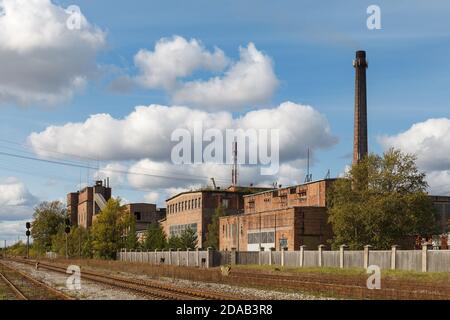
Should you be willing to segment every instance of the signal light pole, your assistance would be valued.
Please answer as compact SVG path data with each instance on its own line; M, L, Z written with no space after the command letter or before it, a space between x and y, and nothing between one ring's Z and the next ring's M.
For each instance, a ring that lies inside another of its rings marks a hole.
M29 238L31 234L30 230L28 230L32 227L31 226L30 222L26 222L26 226L27 232L26 230L27 242L27 251L26 249L27 255L27 259L29 259Z
M70 226L70 220L68 219L66 219L65 236L66 243L65 244L65 251L66 259L68 259L68 234L69 234L71 229Z

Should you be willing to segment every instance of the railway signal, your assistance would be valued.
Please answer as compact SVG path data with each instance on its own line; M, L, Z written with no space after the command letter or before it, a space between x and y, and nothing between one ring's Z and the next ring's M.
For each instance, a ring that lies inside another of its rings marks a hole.
M66 259L68 259L68 234L69 234L71 230L70 225L71 224L70 219L66 219L65 222L65 238L66 242L65 247Z
M31 226L30 222L26 222L26 227L27 231L26 229L27 243L27 260L29 257L29 238L31 234L30 230L28 230L32 227Z

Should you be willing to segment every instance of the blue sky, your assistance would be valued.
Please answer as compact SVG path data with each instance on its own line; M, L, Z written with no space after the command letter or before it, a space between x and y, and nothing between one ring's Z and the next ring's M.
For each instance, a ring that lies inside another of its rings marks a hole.
M368 84L369 150L379 153L389 145L399 146L408 151L415 151L415 136L422 144L430 136L444 143L449 141L447 122L438 122L442 129L437 133L433 131L437 126L425 122L430 119L449 118L450 24L448 17L450 5L447 1L434 1L432 6L424 1L264 1L105 1L72 1L53 1L53 5L65 8L73 4L78 5L89 23L104 32L105 42L95 53L93 61L97 67L95 74L89 74L84 89L78 90L67 100L50 105L34 101L24 104L0 97L0 151L41 157L33 148L23 146L32 132L40 133L50 126L62 126L70 122L83 124L90 115L105 113L116 119L121 119L133 112L135 106L157 104L173 106L169 93L164 90L137 86L131 91L119 93L110 89L111 82L122 76L135 77L139 72L133 61L135 54L142 49L152 51L159 40L177 35L187 40L196 39L211 53L217 46L233 62L239 61L239 47L245 47L252 41L258 50L271 59L278 84L272 95L263 101L230 110L235 118L243 117L249 110L272 109L287 101L310 106L327 119L333 137L338 139L337 143L314 149L312 172L315 179L324 177L328 168L335 177L351 162L353 127L354 71L351 62L357 49L366 49L369 62L367 74ZM58 199L64 200L66 193L77 189L79 181L86 182L88 171L0 155L0 185L19 185L29 202L20 201L17 210L9 207L18 202L10 201L0 216L0 238L15 239L21 223L30 215L33 201ZM436 192L450 194L449 156L441 155L439 165L431 165L432 147L426 154L419 154L421 168L435 176L430 185L437 185ZM151 199L162 205L169 188L155 188L150 184L144 188L136 188L124 179L113 193L129 201L143 201ZM375 3L381 8L381 30L369 30L366 25L366 8ZM122 161L104 159L100 162L90 161L91 166L119 163L127 169L141 159L130 159ZM220 74L200 70L189 75L184 80L204 80ZM422 124L424 130L410 131L413 124ZM380 143L379 136L390 136L389 142ZM0 48L0 64L8 63L5 59ZM296 164L304 164L304 159L298 155ZM300 148L304 137L296 137ZM299 175L292 182L301 181L305 178Z

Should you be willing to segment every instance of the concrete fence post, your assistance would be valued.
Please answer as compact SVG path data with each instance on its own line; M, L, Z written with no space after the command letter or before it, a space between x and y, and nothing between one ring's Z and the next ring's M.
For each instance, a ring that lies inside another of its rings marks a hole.
M427 272L427 254L428 248L426 244L425 244L423 245L422 246L422 258L421 271L423 272Z
M212 266L210 259L211 261L211 256L212 248L210 247L208 247L207 250L206 268L210 268L211 264Z
M236 248L232 248L230 254L230 264L232 265L236 265L237 261L237 253Z
M318 246L318 266L321 267L323 266L323 255L322 257L323 248L326 246L322 244Z
M154 252L154 264L157 265L158 264L157 255L158 249L155 249Z
M396 268L396 253L398 245L392 245L391 248L391 270L395 270Z
M139 262L143 263L144 261L144 253L142 249L140 249L141 255L140 254L141 258L141 261Z
M200 267L200 258L199 249L197 246L196 251L196 266L199 267Z
M180 255L181 248L177 248L177 265L180 266L181 264L181 253Z
M369 265L369 256L370 248L373 246L369 245L365 245L364 248L364 252L363 265L364 269L367 269Z
M186 264L188 268L189 266L189 256L190 248L186 248Z
M301 245L300 248L299 261L299 265L300 267L304 267L304 253L306 246L307 245Z
M171 265L172 265L172 248L169 248L168 251L168 256L169 254L168 259L168 264Z
M276 248L270 248L269 253L269 265L272 265L273 264L272 260L273 252L275 249Z
M262 246L259 251L259 254L258 259L259 265L262 265L262 255L264 251L264 249Z
M341 269L344 268L344 259L345 255L344 254L345 248L349 247L348 246L344 244L343 244L338 248L340 248L339 253L339 264Z
M285 250L284 246L281 250L281 266L284 266L285 264Z

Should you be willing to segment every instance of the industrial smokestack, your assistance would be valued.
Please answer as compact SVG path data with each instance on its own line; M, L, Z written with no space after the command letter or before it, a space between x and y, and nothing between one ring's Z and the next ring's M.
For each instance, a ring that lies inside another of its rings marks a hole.
M353 60L353 65L355 69L355 99L354 122L354 135L353 158L353 163L356 163L363 159L368 153L367 124L367 106L366 83L366 69L368 65L366 58L366 51L357 51L355 60Z

